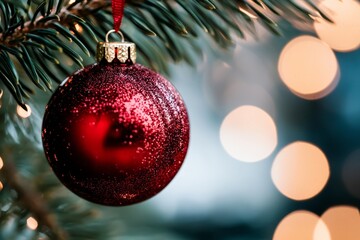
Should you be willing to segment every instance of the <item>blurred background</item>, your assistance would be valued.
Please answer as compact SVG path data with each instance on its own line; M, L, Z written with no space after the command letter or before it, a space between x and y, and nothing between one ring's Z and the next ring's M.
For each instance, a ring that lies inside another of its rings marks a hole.
M188 107L191 121L191 138L190 149L183 167L171 184L161 194L144 204L156 211L161 219L172 229L191 239L320 239L360 239L360 217L359 213L360 179L360 53L358 49L360 42L360 18L359 3L345 3L327 4L339 26L331 26L322 22L314 24L314 31L298 26L283 25L286 33L283 37L275 37L258 27L258 39L238 40L234 49L228 54L218 55L208 52L195 70L177 66L173 68L174 83L182 94Z
M190 148L183 166L177 176L160 194L145 202L128 207L114 208L89 205L101 209L103 215L112 216L106 223L121 233L113 239L228 239L257 240L263 239L290 240L331 240L360 240L360 130L360 5L358 1L322 1L335 25L319 20L312 26L280 22L285 36L277 37L257 25L258 38L237 39L233 48L227 51L214 51L214 46L203 44L205 54L196 60L196 66L177 64L171 67L171 80L182 95L188 108L191 126ZM18 115L40 129L42 109L30 106L32 113L17 109ZM28 218L27 224L29 229L37 229L36 219Z

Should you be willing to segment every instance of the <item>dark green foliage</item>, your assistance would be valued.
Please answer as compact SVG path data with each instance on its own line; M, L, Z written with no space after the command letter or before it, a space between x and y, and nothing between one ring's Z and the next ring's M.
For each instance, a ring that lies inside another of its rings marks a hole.
M102 40L107 31L112 28L111 4L110 0L96 0L90 1L78 0L71 4L67 1L57 0L0 0L0 59L2 63L0 67L0 79L13 95L17 102L24 107L24 98L28 98L32 91L30 87L26 87L29 79L35 86L43 90L53 89L52 81L58 81L49 70L48 64L52 64L51 72L63 72L63 77L75 70L76 67L62 66L66 61L59 62L59 58L63 59L67 56L79 67L83 67L83 53L94 56L96 43L98 39ZM231 31L243 37L245 31L255 34L254 21L258 21L275 34L279 34L280 28L269 16L282 16L286 13L287 18L303 21L312 21L312 16L317 14L322 17L327 18L310 0L306 0L309 10L305 10L291 1L267 0L248 1L238 0L232 1L210 0L191 0L187 1L179 0L168 1L164 0L128 0L123 28L125 36L137 44L141 62L159 71L167 73L167 64L170 60L174 62L185 60L192 65L191 51L200 52L193 39L198 36L200 28L207 33L214 42L221 47L226 47L232 44ZM24 71L28 78L18 78L19 71ZM193 47L183 48L186 41ZM71 42L79 47L69 46Z

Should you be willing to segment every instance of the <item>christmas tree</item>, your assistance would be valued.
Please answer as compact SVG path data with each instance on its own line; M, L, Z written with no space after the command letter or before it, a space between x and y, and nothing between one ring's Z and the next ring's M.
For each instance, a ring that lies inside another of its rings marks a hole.
M133 208L124 208L120 210L89 203L74 195L59 182L46 161L41 138L41 124L46 103L59 84L76 70L93 63L96 55L96 44L104 39L107 32L113 28L111 0L0 0L0 99L1 103L0 122L2 139L0 145L0 239L222 239L215 231L196 231L196 220L193 226L183 227L180 223L167 223L165 219L153 219L159 216L151 207L144 205ZM240 0L235 1L205 0L177 1L155 0L127 0L121 30L126 40L137 44L138 62L171 78L172 74L171 67L185 62L191 66L195 66L206 49L223 53L232 49L235 39L240 38L258 37L257 31L260 25L273 34L280 35L284 31L277 22L286 21L295 24L312 24L314 20L333 22L318 6L318 2L309 0L299 1L254 0L250 1ZM233 227L222 223L214 224L214 229L227 228L245 239L259 239L265 235L255 235L260 230L242 223Z

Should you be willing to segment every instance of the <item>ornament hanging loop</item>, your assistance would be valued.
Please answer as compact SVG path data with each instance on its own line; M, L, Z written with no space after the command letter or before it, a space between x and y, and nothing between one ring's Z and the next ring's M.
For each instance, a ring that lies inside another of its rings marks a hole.
M125 39L123 33L119 30L120 31L113 30L109 30L111 31L108 31L105 37L105 40L107 44L109 41L109 35L112 33L117 33L119 34L121 38L121 42L125 42Z
M122 63L129 63L134 64L136 61L136 47L134 43L125 41L123 33L121 31L111 30L109 31L108 31L105 37L105 42L99 42L97 46L97 53L96 57L98 62L99 62L103 59L110 63L111 62L116 58ZM113 42L109 41L109 35L113 33L118 33L121 38L121 42Z

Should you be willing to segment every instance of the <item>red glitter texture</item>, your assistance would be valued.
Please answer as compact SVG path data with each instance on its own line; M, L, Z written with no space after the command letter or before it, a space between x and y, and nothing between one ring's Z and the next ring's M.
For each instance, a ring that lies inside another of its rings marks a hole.
M87 67L77 72L61 84L48 103L43 121L42 138L46 156L53 170L62 183L73 192L83 198L96 203L114 206L130 205L147 199L155 195L168 185L180 168L183 162L187 151L189 140L189 122L186 109L181 97L172 84L160 75L139 64L128 65L117 62L109 63L101 63Z

